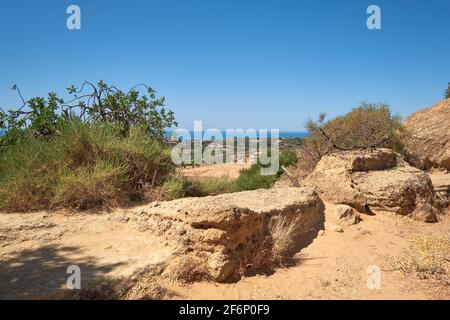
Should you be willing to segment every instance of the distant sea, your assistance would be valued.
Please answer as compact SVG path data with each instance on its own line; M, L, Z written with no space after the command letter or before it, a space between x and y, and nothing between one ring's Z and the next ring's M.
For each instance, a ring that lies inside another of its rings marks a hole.
M294 138L303 138L309 135L308 134L307 132L295 131L280 131L279 133L279 137L283 139ZM168 138L172 137L172 130L166 131L166 132L164 136ZM1 136L5 133L4 131L0 129L0 136ZM225 138L226 136L226 132L222 130L222 134ZM194 132L192 129L190 132L192 137L193 137ZM270 132L269 130L268 135L270 138ZM243 136L239 136L237 137L241 137Z
M308 132L294 131L280 131L279 133L279 137L283 139L294 138L303 138L308 136ZM168 130L170 131L166 131L165 136L167 138L171 138L172 136L173 130ZM194 131L190 129L189 133L190 132L192 139L194 136ZM226 137L226 131L222 130L222 133L223 137ZM244 137L241 135L236 135L236 137L240 138ZM268 131L268 137L270 137L270 131ZM205 132L203 132L202 137L204 133Z

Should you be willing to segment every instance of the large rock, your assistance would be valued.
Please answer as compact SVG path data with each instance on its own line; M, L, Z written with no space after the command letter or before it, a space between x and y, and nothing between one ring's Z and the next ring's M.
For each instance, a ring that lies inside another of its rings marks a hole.
M323 228L324 214L324 206L318 195L312 189L302 188L274 188L276 189L251 191L200 198L186 198L173 201L152 204L139 209L136 220L139 229L163 236L169 241L178 244L178 254L187 262L193 255L198 263L203 263L208 276L218 281L223 281L239 272L239 268L245 266L251 258L258 254L270 234L271 220L282 218L294 224L292 236L296 241L302 241L306 234L313 229L317 231Z
M352 207L362 212L391 212L402 215L412 215L415 211L419 204L427 203L435 207L437 200L431 181L427 174L420 170L411 166L398 154L388 149L375 149L377 150L338 152L324 156L316 166L315 170L304 180L304 185L315 189L323 199L336 204L344 204ZM432 220L428 216L426 220Z
M408 132L406 144L407 148L411 155L408 159L409 162L421 169L427 170L437 166L450 170L450 98L442 101L430 108L421 110L412 114L405 120L404 124Z

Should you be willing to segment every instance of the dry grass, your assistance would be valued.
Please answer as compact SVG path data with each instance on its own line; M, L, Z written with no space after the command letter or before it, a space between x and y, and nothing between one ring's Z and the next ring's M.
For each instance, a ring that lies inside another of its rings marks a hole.
M180 257L171 263L166 269L163 274L164 277L173 282L176 282L184 284L208 280L212 280L210 274L206 266L206 260L194 255L188 255Z
M285 263L294 244L294 240L297 229L297 225L296 220L292 219L288 219L284 216L278 216L271 219L269 226L269 232L271 239L272 244L271 249L271 259L275 265L282 265Z
M146 300L153 300L172 299L176 295L169 291L159 284L160 277L163 269L159 268L159 269L150 271L143 273L136 278L132 283L133 284L127 286L125 290L122 290L119 297L123 300L135 300L139 299Z
M412 237L410 251L406 257L395 259L391 266L396 270L399 270L405 273L414 274L420 279L426 279L437 280L441 285L450 286L450 231L445 234L431 236L425 235L417 235Z
M286 266L290 260L291 252L295 242L295 237L297 230L297 219L289 219L284 216L273 216L268 223L268 233L252 251L247 255L238 271L240 276L256 273L261 273L270 274L277 268Z

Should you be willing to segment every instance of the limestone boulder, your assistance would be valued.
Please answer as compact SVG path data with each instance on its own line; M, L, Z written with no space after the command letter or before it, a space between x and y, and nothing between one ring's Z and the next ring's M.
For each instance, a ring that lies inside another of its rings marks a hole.
M187 198L171 201L151 204L138 209L136 213L136 225L139 230L162 236L168 241L177 244L177 251L181 258L189 256L195 256L195 261L201 262L209 277L217 281L223 281L238 273L240 268L245 267L254 256L268 244L267 240L270 236L272 222L277 218L289 225L289 233L296 242L302 242L309 232L317 232L323 228L324 214L324 205L316 192L307 188L288 188L248 191L201 198Z
M376 149L373 150L338 152L327 155L320 160L315 169L305 180L303 185L314 189L325 200L337 204L347 205L361 212L371 213L384 212L392 212L396 214L411 216L420 204L426 203L434 208L438 206L436 196L429 176L424 172L408 164L400 155L389 149Z

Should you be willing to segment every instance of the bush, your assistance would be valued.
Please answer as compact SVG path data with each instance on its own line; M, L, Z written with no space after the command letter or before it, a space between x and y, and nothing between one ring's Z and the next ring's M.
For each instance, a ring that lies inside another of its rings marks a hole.
M86 209L98 206L108 206L138 201L157 196L155 192L176 169L171 161L170 152L162 143L165 128L176 124L173 112L164 109L165 99L156 97L156 91L145 85L137 85L126 93L101 81L96 85L85 81L80 88L71 87L67 89L72 98L68 102L58 97L56 93L49 93L47 99L40 97L25 100L17 86L13 86L22 101L22 105L16 110L4 110L0 107L0 209L12 211L23 211L62 207ZM141 95L137 88L145 88L146 93Z
M274 175L261 175L261 168L264 166L259 162L253 165L248 169L241 170L238 179L233 180L226 176L220 177L211 177L191 179L181 176L174 176L166 182L163 188L166 199L176 199L184 197L199 197L223 194L243 191L247 190L266 189L271 188L283 172L281 166L288 167L296 163L298 159L296 150L288 149L281 152L279 157L280 165L279 171Z
M163 186L164 199L171 200L186 197L200 197L216 195L227 193L231 193L236 191L235 182L226 176L222 177L209 177L197 179L193 179L181 176L172 176Z
M180 176L173 176L167 180L164 184L162 188L163 193L165 199L170 200L177 199L189 196L201 196L200 192L196 190L193 182L187 178Z
M127 92L120 90L101 81L95 84L85 81L79 89L73 86L67 89L72 98L68 101L58 98L56 93L49 93L47 99L40 97L25 100L17 86L12 87L18 92L23 104L16 110L10 110L6 111L0 108L0 132L4 133L0 137L0 148L19 142L24 132L42 138L49 139L58 133L58 129L62 122L71 121L81 121L86 123L95 124L111 125L119 129L125 137L134 126L145 127L148 133L158 140L162 139L166 128L176 125L173 111L165 109L165 97L157 98L156 93L151 87L142 84L135 86ZM142 94L137 90L141 87L145 89L146 93Z
M158 141L151 137L143 127L133 127L127 136L123 136L120 127L110 125L90 124L77 121L69 121L58 127L58 135L49 140L29 135L13 145L6 147L0 155L0 209L10 211L24 211L63 207L86 209L98 206L108 206L144 200L148 194L148 190L162 185L175 169L170 157L170 152Z
M278 172L274 175L261 175L261 169L264 165L259 162L251 166L251 168L242 170L239 177L235 183L235 190L238 191L250 190L263 189L267 189L273 186L274 183L276 182L283 172L282 167L288 167L296 163L298 160L297 152L292 149L288 149L281 152L279 158L279 168Z
M313 170L317 162L325 155L331 152L341 150L371 149L380 147L389 148L401 153L405 150L403 141L404 131L402 126L400 117L391 113L390 108L387 104L375 104L363 103L344 116L338 117L328 122L324 122L325 114L320 115L319 120L315 121L309 120L306 126L310 135L304 139L304 143L300 149L299 156L300 160L299 167L299 174L301 178Z
M209 177L193 180L193 185L200 196L201 195L206 196L211 195L215 195L235 192L235 184L234 186L235 181L231 179L227 176L221 177Z
M279 162L280 160L280 168L282 167L281 166L288 167L296 164L298 160L298 154L297 150L293 149L286 149L281 152L280 155ZM282 172L282 168L279 172L280 175Z
M444 94L444 98L446 99L450 99L450 83L449 81L448 86Z
M278 177L277 175L261 175L261 167L262 165L258 163L251 166L251 168L242 170L238 178L235 182L235 190L238 191L252 190L261 189L267 189L271 187L276 181Z

